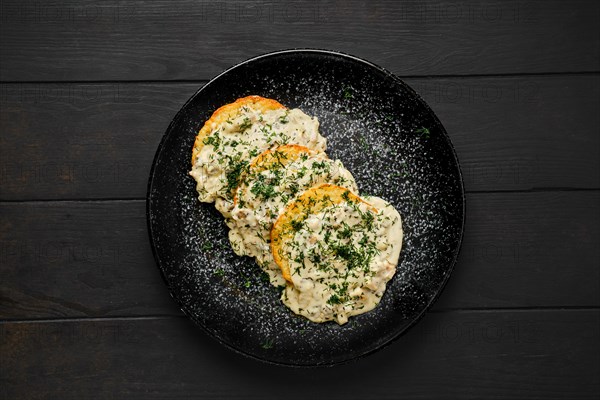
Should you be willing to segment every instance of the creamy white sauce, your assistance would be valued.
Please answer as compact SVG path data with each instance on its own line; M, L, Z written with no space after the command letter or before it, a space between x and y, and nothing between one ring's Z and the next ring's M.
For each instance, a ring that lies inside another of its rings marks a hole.
M357 194L357 188L354 179L341 162L328 159L324 153L311 154L288 163L279 170L267 169L254 175L247 173L251 161L261 153L285 144L297 144L322 153L326 147L326 139L319 134L319 121L296 109L280 109L263 112L246 105L240 109L240 114L221 124L212 124L210 134L205 137L190 174L197 182L198 199L203 202L215 202L215 207L223 214L230 229L229 238L236 254L254 256L262 269L267 272L273 285L286 285L281 297L284 304L294 312L316 322L335 321L340 324L346 323L349 317L369 311L379 303L388 282L395 273L402 244L403 234L400 215L388 202L376 197L365 199L379 211L373 212L365 203L348 201L327 208L316 214L308 216L303 226L283 248L290 265L291 283L285 281L271 253L270 232L273 224L285 207L306 190L322 183L329 183L347 188ZM255 189L257 182L271 187ZM237 199L234 208L234 193Z
M377 197L372 197L367 200L377 209L377 213L371 212L367 203L345 202L331 206L319 213L308 217L303 226L283 248L289 262L292 283L287 285L282 295L282 302L297 314L302 315L315 322L335 321L339 324L347 323L349 317L369 311L379 303L389 281L395 273L402 244L403 234L400 215L390 204Z
M318 120L307 115L298 109L279 109L262 112L254 109L249 106L244 106L238 115L222 124L215 124L211 128L211 132L203 141L204 145L200 151L190 173L197 182L198 199L203 202L216 202L215 206L225 217L229 217L233 205L232 198L240 175L254 157L268 149L289 143L299 144L314 150L324 151L326 147L326 139L320 135Z
M237 202L231 213L229 237L233 249L239 255L246 255L256 257L257 262L265 272L269 275L271 283L276 286L285 284L281 271L273 259L270 246L270 233L273 223L288 204L308 188L324 183L328 183L347 188L354 192L357 191L355 180L349 171L345 169L340 161L329 159L324 153L312 154L304 153L302 156L288 163L276 164L266 170L245 176L237 191Z

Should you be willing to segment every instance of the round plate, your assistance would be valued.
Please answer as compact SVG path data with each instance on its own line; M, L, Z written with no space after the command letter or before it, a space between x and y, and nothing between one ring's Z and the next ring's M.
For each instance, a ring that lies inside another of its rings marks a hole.
M443 126L425 102L407 85L391 73L371 63L352 56L324 50L289 50L263 55L246 61L222 73L200 89L181 109L168 128L158 148L150 175L147 199L147 214L150 238L155 258L172 295L187 315L213 337L234 350L267 362L299 366L336 364L368 354L391 342L415 323L440 294L453 269L461 244L465 209L464 190L457 157ZM229 245L226 225L212 204L200 203L196 197L194 180L189 176L191 151L197 131L218 107L250 94L275 99L290 108L298 108L320 120L322 133L328 140L327 154L333 159L340 159L354 175L361 193L379 196L391 202L402 215L405 235L398 268L380 303L373 311L351 318L349 323L340 326L333 322L317 324L294 314L280 302L280 291L268 283L252 258L235 256Z

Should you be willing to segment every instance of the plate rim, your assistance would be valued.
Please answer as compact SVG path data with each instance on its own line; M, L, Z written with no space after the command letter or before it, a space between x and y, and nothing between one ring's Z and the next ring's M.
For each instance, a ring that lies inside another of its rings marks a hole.
M365 59L344 52L319 48L290 48L261 54L242 61L226 69L212 78L195 92L191 96L180 108L170 122L158 145L153 158L148 180L146 194L146 224L154 261L167 288L170 295L187 318L192 321L194 326L200 329L210 337L234 352L255 360L272 365L296 368L307 368L330 367L355 362L387 347L411 330L427 313L443 292L449 280L455 269L463 245L467 208L464 178L456 150L444 126L437 115L429 105L418 93L395 74L385 68ZM416 99L429 113L440 127L445 140L449 147L458 172L458 181L462 206L462 215L459 238L450 265L440 286L436 293L415 318L400 331L377 347L343 360L330 362L311 364L300 364L275 361L260 357L230 344L214 334L206 327L195 319L185 308L183 303L176 297L161 265L153 234L151 219L151 201L152 185L156 170L156 166L164 145L178 119L188 104L194 100L200 93L220 78L235 69L242 67L247 64L267 58L280 56L289 54L319 54L337 57L366 65L379 71L410 92Z

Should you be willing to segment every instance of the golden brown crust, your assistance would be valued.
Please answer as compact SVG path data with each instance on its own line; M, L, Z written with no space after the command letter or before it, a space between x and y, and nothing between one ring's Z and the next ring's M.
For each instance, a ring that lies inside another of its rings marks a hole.
M286 107L275 100L262 97L260 96L253 95L237 99L235 102L227 104L217 109L205 123L196 137L192 152L191 164L194 165L198 155L204 145L203 140L211 134L213 130L212 127L225 123L229 119L237 115L242 107L249 106L254 109L264 112Z
M279 162L282 158L286 160L286 162L291 162L299 158L301 154L306 153L311 154L317 154L319 151L312 150L307 147L295 144L286 144L273 149L267 150L257 156L255 160L251 163L250 170L255 173L259 173L269 168L274 164Z
M369 205L374 213L378 211L364 200L346 188L329 184L323 184L308 189L287 207L278 218L271 229L271 248L274 260L280 268L285 279L291 283L291 276L289 262L284 255L283 246L284 242L293 238L295 232L292 226L292 222L300 222L305 220L310 215L321 212L324 208L347 201L362 202Z
M309 149L307 147L295 144L286 144L270 150L267 150L257 156L251 163L248 170L245 171L235 192L234 199L234 205L236 205L239 191L246 182L246 176L257 174L268 169L275 164L279 163L284 165L292 162L298 159L303 154L313 155L319 153L319 151Z

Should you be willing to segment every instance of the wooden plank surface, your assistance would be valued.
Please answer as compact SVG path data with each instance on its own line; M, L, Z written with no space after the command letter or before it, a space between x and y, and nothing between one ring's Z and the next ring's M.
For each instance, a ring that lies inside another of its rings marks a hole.
M120 315L175 314L179 312L167 289L154 262L147 233L144 202L136 202L28 203L4 204L0 205L2 225L0 232L2 247L0 300L3 318L29 318Z
M306 2L262 1L128 1L112 0L99 3L91 0L28 2L5 0L2 4L0 51L3 61L0 68L0 80L5 81L60 81L209 79L225 68L255 55L284 48L313 47L338 50L366 58L402 75L540 73L600 71L598 24L600 5L594 1L497 1L479 2L407 1L399 2L391 0L365 1L314 0Z
M340 399L428 399L432 398L463 399L592 399L600 388L600 354L595 340L600 333L600 315L598 310L561 311L548 310L535 313L519 311L477 311L434 313L428 315L412 330L382 351L356 362L334 368L294 369L258 363L226 349L197 329L185 318L164 318L17 323L0 323L0 349L4 361L0 364L1 390L7 399L25 398L30 399L176 399L187 398L210 399L306 399L315 398Z
M0 204L2 227L0 235L1 256L0 319L121 316L168 314L179 315L179 311L170 297L153 260L146 231L145 204L141 201L91 202L7 203ZM600 241L600 191L544 193L490 193L469 195L467 199L467 222L463 248L453 276L434 309L537 307L600 307L600 257L597 245Z
M257 399L463 399L597 399L600 395L600 123L600 2L591 0L550 1L334 0L212 0L0 1L0 399ZM467 193L467 222L462 252L452 277L437 303L412 330L384 350L359 361L330 369L290 369L256 362L226 349L187 320L172 300L153 260L147 233L144 196L151 163L158 144L171 119L189 97L210 78L241 61L266 52L293 47L327 48L367 58L404 78L430 104L450 134L461 162Z
M136 85L108 84L81 85L77 84L23 85L2 85L0 157L2 166L0 177L0 200L24 199L117 198L145 197L150 167L159 142L169 123L179 109L201 84L171 86L158 84Z
M135 198L144 198L150 168L157 146L169 123L179 109L201 84L121 84L1 84L0 123L0 200ZM600 101L600 75L523 77L411 79L407 80L429 103L445 125L458 152L467 191L524 190L535 188L600 188L600 161L598 154L600 147L600 117L597 112Z

